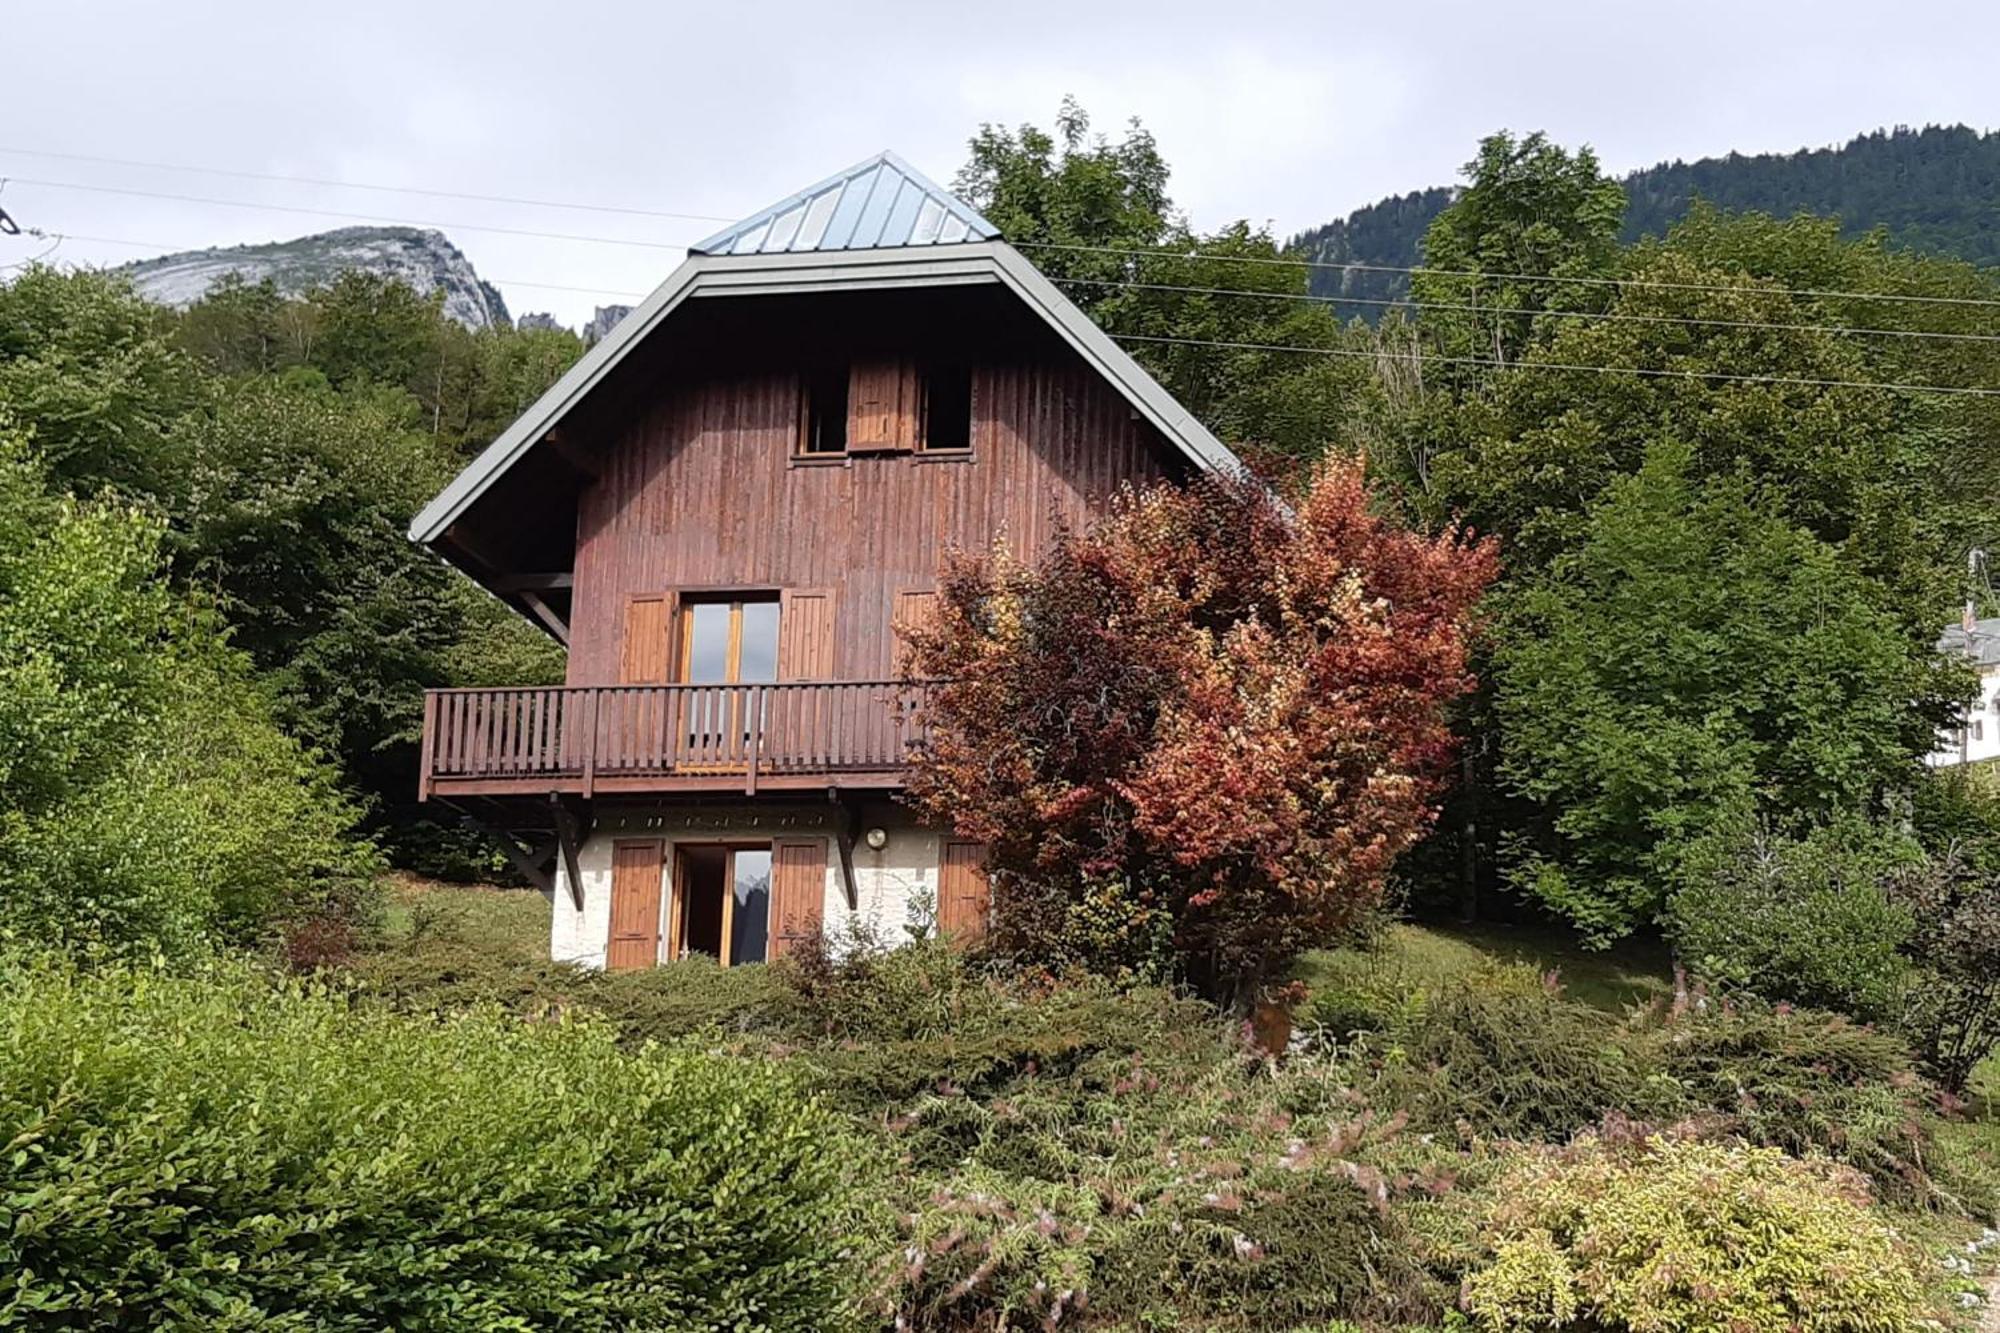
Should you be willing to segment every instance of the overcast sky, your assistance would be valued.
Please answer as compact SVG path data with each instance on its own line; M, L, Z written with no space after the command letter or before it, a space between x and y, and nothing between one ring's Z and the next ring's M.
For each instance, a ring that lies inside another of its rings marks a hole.
M59 259L113 264L167 249L277 239L348 224L337 217L56 188L36 181L100 185L440 224L519 311L546 309L575 324L596 304L651 287L680 259L675 250L475 231L476 225L678 244L700 239L718 223L327 188L24 155L30 150L736 218L887 146L948 185L981 121L1049 123L1064 93L1075 93L1105 132L1137 115L1155 132L1173 169L1173 196L1204 229L1244 216L1288 234L1391 194L1451 181L1481 135L1503 126L1591 145L1617 171L1667 158L1828 145L1882 124L1943 122L2000 127L2000 3L1653 3L1424 0L1360 5L1009 0L970 6L776 0L486 3L15 2L0 8L1 204L24 225L141 244L66 240ZM0 265L35 253L28 239L0 236Z

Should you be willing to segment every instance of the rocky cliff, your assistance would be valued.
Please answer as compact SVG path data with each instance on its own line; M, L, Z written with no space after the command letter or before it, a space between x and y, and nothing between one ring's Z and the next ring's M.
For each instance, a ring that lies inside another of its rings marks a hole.
M445 314L472 329L509 325L511 321L501 293L481 279L467 257L440 232L406 227L349 227L281 242L180 252L126 266L140 295L179 308L197 302L224 274L240 274L248 283L271 279L282 293L293 296L325 283L349 268L395 276L421 294L443 290Z

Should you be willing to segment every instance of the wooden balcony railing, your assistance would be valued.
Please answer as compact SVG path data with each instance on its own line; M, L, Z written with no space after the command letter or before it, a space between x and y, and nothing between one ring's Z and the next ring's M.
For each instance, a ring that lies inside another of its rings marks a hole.
M920 700L922 686L893 680L720 685L698 684L437 690L426 693L419 795L562 791L591 796L602 790L757 790L760 783L798 788L819 785L896 785L918 731L909 707Z

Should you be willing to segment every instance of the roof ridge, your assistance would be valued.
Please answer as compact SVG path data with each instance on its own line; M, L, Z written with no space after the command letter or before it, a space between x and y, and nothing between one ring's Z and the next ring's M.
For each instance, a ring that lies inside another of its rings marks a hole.
M1000 230L978 212L887 148L736 222L688 248L691 254L779 253L937 245L998 239Z

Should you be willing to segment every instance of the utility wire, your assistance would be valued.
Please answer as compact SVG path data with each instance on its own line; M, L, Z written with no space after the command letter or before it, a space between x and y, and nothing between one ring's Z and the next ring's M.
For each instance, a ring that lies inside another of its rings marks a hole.
M0 154L246 179L485 202L692 221L728 223L738 220L730 217L622 206L367 183L327 178L153 162L119 158L0 146Z
M1346 303L1476 313L1516 313L1565 318L1723 328L1777 330L1959 342L2000 343L2000 334L1986 334L1784 322L1565 310L1508 312L1468 303L1426 302L1405 299L1326 296L1109 279L1057 276L1053 280L1060 284L1198 295L1293 301L1327 305ZM486 279L497 284L587 294L642 299L646 292L588 287L496 277ZM122 238L103 237L63 232L71 240L157 250L161 253L175 253L177 248Z
M1181 338L1167 336L1108 333L1115 341L1221 348L1235 350L1301 353L1326 356L1479 366L1506 369L1537 369L1651 377L1819 387L1835 387L1960 396L2000 397L2000 388L1962 387L1830 378L1696 371L1527 360L1516 361L1386 350L1332 349L1304 345Z
M160 199L271 212L316 215L358 221L444 230L475 231L542 239L684 251L686 244L637 239L608 237L524 229L472 223L427 221L330 210L109 186L22 177L10 177L15 183L52 188Z
M1020 240L1012 243L1018 248L1341 271L1398 274L1721 293L1742 293L1745 287L1639 279L1537 274L1214 254L1193 249L1137 248ZM0 153L153 169L479 201L686 220L728 222L736 220L720 216L517 196L492 195L340 181L325 178L146 162L140 160L2 147ZM681 244L487 226L482 224L429 222L319 209L24 177L13 177L24 184L282 212L302 213L400 225L485 231L538 238L685 250ZM1794 297L1818 297L1931 304L2000 307L2000 298L1957 297L1832 289L1769 287L1761 289ZM1342 297L1330 299L1362 304L1403 304L1379 298ZM1903 331L1884 331L1905 337Z
M1326 296L1305 293L1275 292L1061 276L1050 279L1060 284L1077 284L1135 290L1296 301L1330 305L1352 304L1476 313L1483 315L1517 315L1747 329L1778 329L1820 333L2000 343L2000 334L1910 330L1787 322L1776 322L1570 310L1510 311L1503 308L1466 303L1416 301L1411 299Z
M1550 275L1301 260L1271 257L1222 255L1190 250L1149 249L1028 241L1010 242L1018 248L1108 254L1188 261L1199 260L1297 268L1441 276L1500 280L1742 294L1747 291L1763 291L1799 297L1831 297L1848 299L2000 307L2000 298L1953 297L1828 289L1732 286L1625 278L1561 277Z

